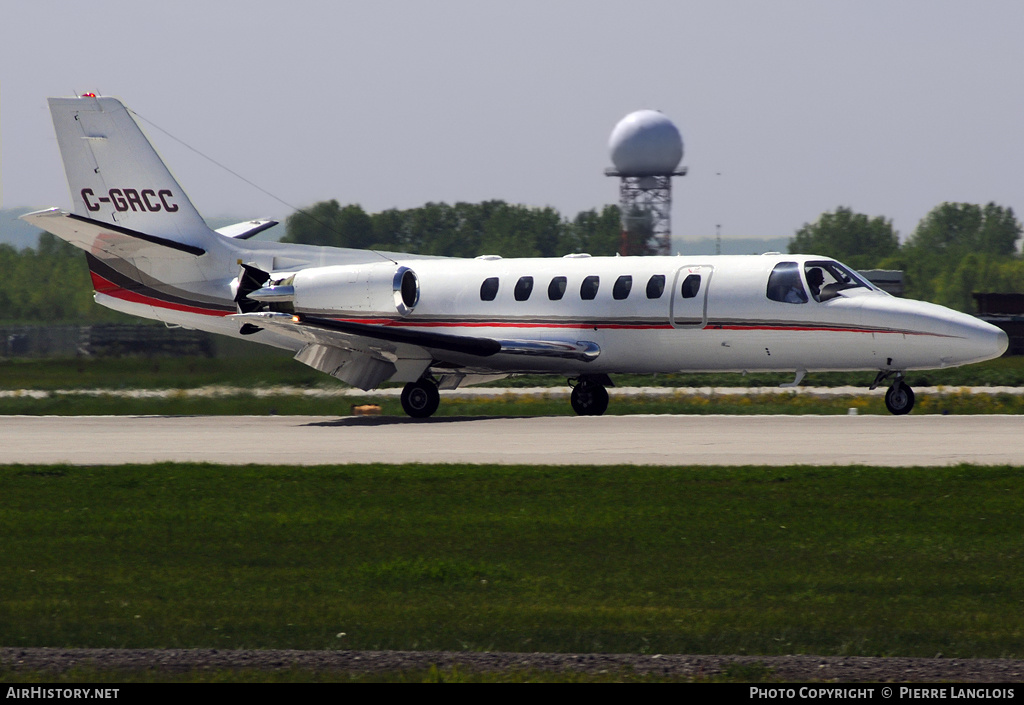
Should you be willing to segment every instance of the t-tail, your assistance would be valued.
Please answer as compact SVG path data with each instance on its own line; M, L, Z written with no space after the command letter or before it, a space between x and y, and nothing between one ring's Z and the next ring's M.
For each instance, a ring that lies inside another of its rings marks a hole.
M204 250L217 238L197 211L123 104L115 98L86 96L81 98L50 98L49 104L71 194L74 215L86 221L94 221L159 239Z
M306 267L379 262L382 255L367 251L273 242L247 242L248 238L276 224L273 220L251 220L211 231L128 110L115 98L88 95L77 98L50 98L49 105L73 203L71 211L55 208L28 214L21 218L85 250L97 303L130 314L229 335L248 335L256 327L228 319L236 314L267 308L265 304L247 297L265 286L276 272L283 279ZM269 344L293 347L293 341L265 340Z
M88 95L78 98L49 98L49 105L74 207L70 213L56 209L30 214L23 218L97 256L103 252L115 257L131 259L146 242L197 257L218 248L230 258L230 242L244 240L276 224L274 220L252 220L212 231L193 205L127 109L115 98ZM157 259L166 259L170 253L165 252Z
M73 203L71 212L56 208L29 214L22 218L86 251L98 303L137 315L169 321L168 312L188 312L220 317L237 312L229 282L238 270L238 261L253 258L253 248L239 241L276 223L272 221L251 221L214 232L208 227L125 106L116 98L87 96L76 98L50 98L49 105Z

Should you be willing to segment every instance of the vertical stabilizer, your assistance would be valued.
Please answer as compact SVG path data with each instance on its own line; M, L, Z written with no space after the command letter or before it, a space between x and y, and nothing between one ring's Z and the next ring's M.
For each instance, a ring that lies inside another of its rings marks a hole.
M49 104L74 206L74 213L79 216L200 248L216 237L196 210L123 104L115 98L89 96L78 98L50 98Z

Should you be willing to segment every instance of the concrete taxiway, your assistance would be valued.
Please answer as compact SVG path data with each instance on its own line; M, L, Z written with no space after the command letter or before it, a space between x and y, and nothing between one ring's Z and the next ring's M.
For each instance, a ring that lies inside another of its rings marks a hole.
M799 464L814 465L941 466L959 463L1024 465L1024 416L716 416L634 415L593 417L439 417L420 421L399 417L224 416L194 417L45 417L11 416L0 418L0 463L118 464L163 461L294 464L442 462L605 465L626 464L689 465Z

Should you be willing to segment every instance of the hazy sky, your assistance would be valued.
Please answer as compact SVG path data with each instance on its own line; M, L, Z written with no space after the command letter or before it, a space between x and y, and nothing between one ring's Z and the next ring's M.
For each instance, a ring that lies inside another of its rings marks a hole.
M943 201L997 202L1024 216L1024 7L1020 0L881 0L648 1L554 0L243 2L217 0L149 2L33 0L0 4L0 148L3 207L71 205L45 98L90 91L122 98L135 112L294 207L332 198L373 211L445 202L493 199L556 208L564 215L618 201L617 181L604 176L612 127L627 113L642 108L662 109L681 129L689 175L674 182L673 232L678 240L712 237L719 223L724 237L789 237L803 224L840 205L889 218L905 238L928 211ZM142 123L202 214L285 218L290 209Z

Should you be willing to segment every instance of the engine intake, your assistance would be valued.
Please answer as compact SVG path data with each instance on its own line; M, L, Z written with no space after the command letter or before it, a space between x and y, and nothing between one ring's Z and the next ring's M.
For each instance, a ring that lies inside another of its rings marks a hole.
M419 301L419 283L416 275L410 268L402 266L395 272L393 283L394 300L396 309L400 315L405 316L409 314Z

